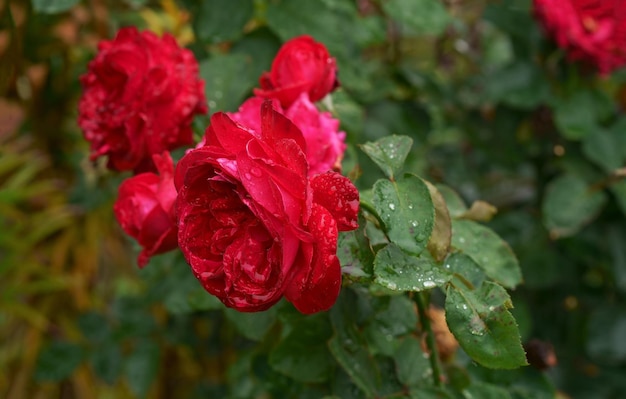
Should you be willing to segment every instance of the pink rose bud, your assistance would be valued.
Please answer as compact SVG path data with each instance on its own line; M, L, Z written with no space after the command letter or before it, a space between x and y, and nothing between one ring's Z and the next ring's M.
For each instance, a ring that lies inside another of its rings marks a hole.
M120 186L118 197L114 205L114 213L121 227L127 234L136 239L143 249L138 258L138 267L143 267L148 263L150 256L172 250L177 248L177 230L174 205L176 201L177 194L174 184L174 166L170 154L166 152L161 155L153 155L153 161L159 173L145 172L126 179Z
M160 38L148 31L140 32L131 27L121 29L113 40L100 42L98 55L89 63L87 73L80 78L84 91L79 103L79 113L78 122L91 146L91 160L104 155L108 156L108 168L119 171L130 170L137 172L154 170L151 156L193 143L191 125L194 115L207 112L203 81L198 78L198 65L191 51L179 47L173 37L167 34Z
M272 64L270 72L263 73L259 81L261 88L254 90L254 94L261 97L278 99L283 107L288 107L303 93L308 93L309 97L312 102L320 100L337 87L336 70L336 60L331 57L323 44L316 42L309 36L304 35L289 40L281 47Z

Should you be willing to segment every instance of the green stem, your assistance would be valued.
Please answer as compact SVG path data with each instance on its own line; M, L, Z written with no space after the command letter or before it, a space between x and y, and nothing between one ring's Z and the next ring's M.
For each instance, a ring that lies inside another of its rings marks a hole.
M434 385L437 387L442 387L442 381L441 377L442 375L441 366L439 362L439 356L436 344L435 336L431 326L430 320L426 313L427 303L424 292L414 294L413 298L417 306L421 327L422 325L422 330L426 332L426 343L430 352L429 356L432 372Z

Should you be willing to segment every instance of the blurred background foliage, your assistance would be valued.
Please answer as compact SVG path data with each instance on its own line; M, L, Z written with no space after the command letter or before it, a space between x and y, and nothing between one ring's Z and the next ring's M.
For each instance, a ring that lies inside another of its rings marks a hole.
M381 297L364 307L357 287L347 289L329 315L303 317L284 303L265 313L244 315L225 309L199 286L178 254L159 255L142 271L135 266L136 249L114 221L111 208L122 176L112 176L101 163L88 162L88 148L76 124L76 104L81 92L78 79L95 53L98 40L112 37L120 26L133 25L160 33L169 32L197 55L211 111L234 110L248 95L284 40L305 33L324 43L338 62L341 87L326 104L340 118L350 144L343 166L360 188L369 188L381 174L355 145L391 134L408 135L414 140L408 169L434 182L454 187L468 204L480 198L498 207L498 215L488 224L511 244L521 262L525 283L513 293L514 312L534 365L548 370L492 372L469 363L462 353L445 362L449 383L465 389L465 397L536 398L560 396L576 398L618 398L626 389L626 227L624 216L626 209L626 70L601 79L584 66L569 64L532 19L529 1L399 0L0 0L0 355L0 396L4 398L241 398L324 397L358 398L375 391L378 397L448 397L439 391L419 388L423 377L410 373L423 352L418 337L410 335L417 321L414 308L405 297ZM338 323L352 323L354 335L337 336ZM355 340L353 352L332 343L342 338ZM209 118L194 121L199 138Z

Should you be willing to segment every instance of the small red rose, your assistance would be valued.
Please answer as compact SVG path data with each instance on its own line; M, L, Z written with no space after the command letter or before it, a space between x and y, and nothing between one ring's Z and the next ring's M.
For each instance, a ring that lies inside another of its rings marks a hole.
M89 63L87 73L80 78L84 91L79 103L79 113L78 122L91 146L91 160L101 156L108 156L108 168L119 171L130 170L137 172L154 170L151 156L193 143L191 125L194 115L207 112L203 81L198 78L198 65L191 51L179 47L174 38L167 34L160 38L148 31L139 32L133 27L121 29L113 40L100 42L98 55Z
M336 70L336 60L329 55L328 51L324 45L315 41L309 36L303 35L287 41L280 49L273 61L270 72L263 73L259 81L261 88L253 90L255 95L261 97L278 99L283 107L288 107L303 93L308 93L311 102L320 100L337 87Z
M248 312L265 310L285 296L301 313L309 314L326 310L335 303L341 284L341 268L336 255L338 232L356 228L360 193L348 179L335 172L328 172L309 177L307 159L304 150L306 144L301 132L292 122L273 108L269 100L261 106L260 130L250 129L233 121L227 114L219 112L212 116L205 138L205 146L189 151L178 164L175 181L178 192L177 211L180 247L191 268L206 290L217 297L229 307Z
M177 230L175 214L175 204L177 195L174 183L174 168L172 159L168 152L161 155L153 155L153 161L160 175L150 172L138 174L123 181L119 188L118 197L114 205L114 213L121 227L127 234L136 239L143 249L138 258L138 267L144 267L152 255L169 251L177 248Z
M534 0L534 11L536 16L541 22L546 30L554 39L559 46L567 51L568 57L572 60L579 60L593 65L601 74L606 74L626 64L626 4L621 0Z

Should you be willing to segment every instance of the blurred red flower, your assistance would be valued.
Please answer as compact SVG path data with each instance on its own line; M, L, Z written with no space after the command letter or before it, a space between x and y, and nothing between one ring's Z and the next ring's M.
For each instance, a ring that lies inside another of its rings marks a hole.
M154 169L151 156L193 143L191 125L194 114L207 113L203 82L198 78L198 65L191 51L179 47L173 37L167 34L160 38L148 31L138 32L135 27L122 28L113 40L100 42L98 55L89 63L87 73L80 78L84 91L80 100L78 122L91 146L91 158L108 155L108 168L119 171L133 170L137 173Z
M533 0L535 14L546 30L554 39L559 46L567 51L568 57L572 60L579 60L593 65L601 74L606 74L626 64L626 2L622 0Z

